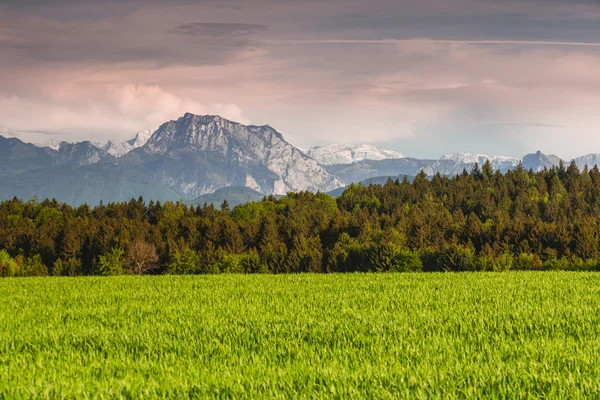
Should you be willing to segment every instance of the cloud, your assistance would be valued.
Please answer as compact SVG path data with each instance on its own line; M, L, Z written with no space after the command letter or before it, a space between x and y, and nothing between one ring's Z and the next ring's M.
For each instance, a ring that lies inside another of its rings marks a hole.
M590 47L600 47L600 42L578 42L556 41L538 41L516 40L448 40L440 39L415 38L411 39L333 39L283 40L279 41L275 40L269 42L272 43L299 44L383 44L401 45L406 44L432 43L436 44L453 45L467 44L474 45L505 45L528 46L561 46Z
M219 37L237 37L250 35L262 32L268 29L266 25L240 23L189 23L174 27L170 32L197 37L206 37L210 38Z
M14 126L19 126L20 135L23 139L35 142L44 136L52 134L64 140L104 140L113 138L128 139L137 132L149 128L154 129L166 121L177 118L188 112L199 114L218 114L230 119L246 123L250 122L242 114L240 108L234 104L210 103L204 104L190 98L182 97L155 86L129 84L120 86L115 85L97 89L92 93L90 87L76 89L82 92L87 91L88 98L76 94L70 98L56 98L40 99L11 96L0 96L0 120Z
M195 114L218 114L233 120L244 123L250 122L242 116L240 108L234 104L219 104L205 105L188 98L183 98L163 90L157 86L151 86L128 84L130 85L112 87L108 88L110 98L114 103L121 114L144 122L150 126L156 126L168 120L176 118L188 112Z
M433 157L456 151L503 153L518 156L542 144L565 157L599 145L600 120L597 111L600 106L600 49L596 32L600 9L598 1L520 0L419 0L377 0L283 1L279 0L177 1L137 0L90 2L53 0L49 6L40 0L12 1L9 7L0 8L0 51L3 68L0 77L0 122L18 130L62 132L64 139L128 138L134 131L152 127L187 112L221 114L237 121L271 125L282 131L291 142L303 146L326 142L378 142L410 155Z

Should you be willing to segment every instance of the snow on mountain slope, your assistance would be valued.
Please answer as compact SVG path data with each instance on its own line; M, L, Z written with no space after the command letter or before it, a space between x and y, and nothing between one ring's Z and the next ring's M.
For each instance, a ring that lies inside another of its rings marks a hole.
M135 137L127 141L111 140L105 143L97 141L89 141L93 146L97 148L105 151L111 155L118 158L126 154L133 149L143 146L151 136L153 131L149 129L137 133ZM55 140L57 139L51 139L43 143L36 143L35 145L39 147L47 147L57 151L59 150L62 143L75 144L70 142ZM6 137L7 135L2 135ZM0 134L2 134L1 130Z
M134 138L127 141L128 144L132 146L132 148L137 148L142 146L145 145L152 135L154 131L150 129L149 129L142 131L138 132Z
M59 150L61 143L65 143L62 141L60 141L55 139L51 139L41 144L35 144L36 146L41 147L47 147L57 151Z
M138 148L146 144L146 143L151 136L153 132L152 130L147 130L138 132L134 138L127 141L110 140L104 145L100 147L110 154L116 157L120 157L126 154L133 149Z
M311 157L323 165L346 164L350 164L365 160L378 160L403 158L403 155L395 151L380 149L372 145L363 144L359 145L339 144L332 144L328 145L311 147L306 153Z
M126 154L134 148L127 142L120 141L114 140L110 140L102 147L105 151L112 155L116 157L120 157Z
M456 153L452 155L446 155L440 158L443 160L452 160L459 166L463 164L468 165L473 165L477 162L480 166L489 160L495 170L504 171L513 168L518 165L521 160L517 158L511 157L480 154L475 154L467 152L462 153Z

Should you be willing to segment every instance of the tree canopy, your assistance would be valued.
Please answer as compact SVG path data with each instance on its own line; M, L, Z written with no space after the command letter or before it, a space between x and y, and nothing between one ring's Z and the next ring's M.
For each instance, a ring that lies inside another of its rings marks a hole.
M0 203L0 272L1 276L153 274L343 272L364 271L491 271L517 269L561 269L596 270L600 260L600 172L597 167L580 171L574 163L535 173L519 167L503 175L486 164L452 177L436 175L429 179L423 172L413 180L390 180L384 185L351 185L337 200L324 193L291 193L278 200L272 196L232 208L225 202L218 209L211 205L192 206L182 203L145 201L141 198L124 203L101 204L93 208L85 205L76 208L51 200L11 200Z

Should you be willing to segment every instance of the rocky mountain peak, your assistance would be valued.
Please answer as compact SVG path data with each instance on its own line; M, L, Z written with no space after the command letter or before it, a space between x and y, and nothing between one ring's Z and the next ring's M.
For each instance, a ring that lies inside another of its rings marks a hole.
M183 117L163 124L152 136L139 152L177 157L182 157L186 154L191 154L202 159L201 163L207 163L207 167L201 173L206 174L208 170L221 164L223 171L236 171L236 178L231 178L230 184L243 185L264 193L284 194L290 191L313 190L330 190L344 185L339 180L315 161L287 142L279 132L269 126L244 125L218 116L208 115L203 116L187 113ZM181 181L182 190L200 195L215 189L200 187L181 175L168 177L172 180ZM191 176L195 171L187 171Z
M112 160L113 158L108 152L95 146L89 141L83 141L85 142L72 143L62 142L57 151L56 161L60 164L68 164L87 165L94 164L106 160Z
M545 168L549 169L560 164L561 159L554 155L547 155L538 150L535 154L528 154L523 157L523 167L526 169L531 169L535 171L540 171Z

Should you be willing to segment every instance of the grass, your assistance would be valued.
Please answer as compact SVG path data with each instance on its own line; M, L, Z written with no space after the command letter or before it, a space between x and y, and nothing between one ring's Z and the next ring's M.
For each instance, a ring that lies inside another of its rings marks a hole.
M76 278L0 279L0 398L188 397L275 398L494 398L587 398L600 396L600 273L520 273L239 276Z

